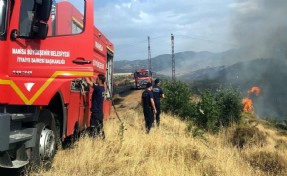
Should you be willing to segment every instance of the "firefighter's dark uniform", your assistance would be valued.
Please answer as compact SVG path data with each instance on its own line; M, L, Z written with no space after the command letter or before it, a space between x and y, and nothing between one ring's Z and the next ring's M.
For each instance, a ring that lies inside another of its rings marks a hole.
M149 90L145 90L142 94L143 111L144 113L145 123L146 131L148 134L154 122L154 115L152 106L151 101L152 98L153 100L153 93Z
M155 106L157 111L156 116L156 122L158 127L160 124L160 115L161 111L160 106L160 98L161 98L163 94L163 90L156 84L153 87L153 94Z
M101 135L102 138L105 138L105 136L103 128L103 121L104 117L103 110L103 105L105 89L104 86L100 86L95 84L93 84L93 88L94 90L92 95L91 116L90 123L91 131L90 131L92 136L95 137Z

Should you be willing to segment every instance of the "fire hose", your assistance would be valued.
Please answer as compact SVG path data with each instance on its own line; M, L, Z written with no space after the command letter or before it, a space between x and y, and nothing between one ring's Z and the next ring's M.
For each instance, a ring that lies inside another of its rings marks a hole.
M112 95L108 85L106 83L106 87L110 96L110 97L112 104L113 107L116 115L119 121L122 123L122 121L119 116L116 109L114 101L112 97Z
M112 104L113 107L116 115L119 121L120 121L120 125L118 134L121 138L121 142L122 141L124 134L125 129L126 131L124 124L120 118L118 114L115 106L114 101L112 97L112 95L108 85L106 83L106 87L110 95L110 97Z

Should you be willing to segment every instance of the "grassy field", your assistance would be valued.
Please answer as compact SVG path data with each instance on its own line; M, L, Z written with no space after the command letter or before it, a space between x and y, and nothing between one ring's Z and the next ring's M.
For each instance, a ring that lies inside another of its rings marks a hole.
M121 126L118 120L113 118L105 122L106 139L104 141L100 140L93 140L87 137L83 137L72 149L58 151L51 169L48 171L43 171L39 173L32 173L32 175L55 176L88 176L117 175L128 176L134 175L143 176L149 175L156 176L215 176L219 175L234 176L287 175L286 167L287 165L287 141L286 136L280 135L271 127L264 125L252 117L245 124L245 126L250 126L263 136L262 138L251 136L253 143L249 142L245 147L239 148L233 145L230 141L234 138L235 126L223 131L216 135L205 133L204 135L206 139L196 138L186 131L187 124L176 117L171 116L167 114L162 114L162 125L158 128L153 128L149 135L145 134L143 116L142 114L134 110L129 110L121 115L124 122L124 126L125 130L121 130Z

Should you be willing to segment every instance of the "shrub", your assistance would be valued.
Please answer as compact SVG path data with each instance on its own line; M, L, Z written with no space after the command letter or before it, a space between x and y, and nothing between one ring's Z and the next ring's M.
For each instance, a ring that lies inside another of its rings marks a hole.
M261 146L265 144L266 142L266 136L255 127L237 127L232 135L230 140L233 145L239 148L242 148L246 146L259 145Z
M199 112L198 109L197 104L194 103L190 101L190 102L184 105L183 106L181 109L180 114L179 112L179 116L183 117L183 119L190 120L191 120L195 117L198 116Z
M220 89L217 93L215 98L219 109L219 120L221 125L226 127L227 126L228 126L234 122L239 123L241 119L242 110L242 106L240 94L239 92L233 89L229 88L225 89Z
M236 123L240 122L241 118L242 108L241 100L239 92L233 89L229 88L227 89L221 89L216 92L217 93L212 93L209 91L204 92L201 97L202 97L201 100L198 105L198 114L195 114L194 119L195 123L202 128L213 132L217 132L220 128L221 127L227 127L231 125L232 123L236 122Z
M214 132L218 131L219 127L219 108L214 96L210 91L208 91L202 94L202 99L199 103L197 107L199 112L197 116L194 117L194 121L199 127L208 130L212 130L210 131Z
M262 151L260 152L251 154L251 155L247 157L247 159L252 167L258 169L259 169L264 172L265 172L266 175L275 175L273 176L281 175L285 175L286 173L286 167L287 163L284 157L283 157L277 153L274 153Z
M162 104L162 110L179 116L184 119L191 120L200 128L206 130L213 132L217 132L222 126L226 127L235 122L240 122L241 118L241 113L242 107L240 95L238 91L231 89L219 89L216 93L212 93L209 91L205 91L201 96L201 100L197 103L191 100L192 96L192 92L188 85L180 81L166 81L162 85L166 98L163 99Z
M165 97L162 102L161 106L163 111L170 112L173 114L179 115L180 117L185 118L189 116L195 108L195 106L191 104L190 98L192 94L190 89L187 84L184 83L180 81L165 81L167 82L163 82L162 86L165 96Z
M199 128L190 123L189 123L186 129L187 132L192 134L192 137L201 139L206 140L207 140L204 136L204 131L203 131Z

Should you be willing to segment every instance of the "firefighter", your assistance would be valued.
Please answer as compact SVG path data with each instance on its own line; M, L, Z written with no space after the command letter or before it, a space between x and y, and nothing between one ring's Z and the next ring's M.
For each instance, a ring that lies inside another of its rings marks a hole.
M152 89L152 82L151 84L150 82L146 84L146 89L142 94L142 103L144 115L145 121L145 126L147 134L149 134L149 133L154 121L154 113L158 112L157 111L154 103Z
M161 80L157 79L154 81L154 85L152 90L153 92L154 101L157 112L156 113L156 123L158 127L160 124L160 115L161 111L160 104L160 98L164 98L164 94L163 91L159 85L160 85L160 81Z
M104 86L105 80L105 76L101 74L99 74L95 82L94 79L90 78L86 78L87 83L94 89L92 95L92 103L91 108L90 131L90 136L93 137L98 137L98 136L104 139L105 137L103 126L103 121L104 117L103 110L103 103L105 95L105 90Z

